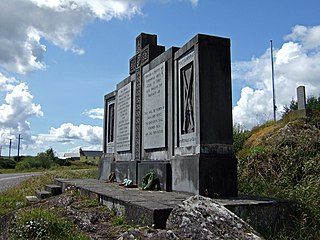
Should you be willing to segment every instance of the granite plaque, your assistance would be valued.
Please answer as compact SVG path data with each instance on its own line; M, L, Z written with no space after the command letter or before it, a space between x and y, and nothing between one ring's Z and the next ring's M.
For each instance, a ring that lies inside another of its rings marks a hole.
M114 153L114 128L115 122L114 123L115 116L114 118L115 110L115 101L109 101L107 104L107 146L106 153Z
M166 95L165 80L165 63L163 63L148 72L144 76L144 102L143 117L144 139L144 149L160 148L165 147L165 127L166 123L165 118L166 118L165 99Z
M129 151L131 148L130 142L131 136L131 82L118 90L117 101L117 121L116 134L117 132L116 139L116 150L119 151Z
M195 145L196 141L195 126L196 126L195 121L195 113L194 109L195 105L194 88L194 77L195 79L194 70L194 51L190 52L190 53L178 60L178 72L179 94L179 120L180 118L179 127L179 146L183 147L184 146L190 146Z

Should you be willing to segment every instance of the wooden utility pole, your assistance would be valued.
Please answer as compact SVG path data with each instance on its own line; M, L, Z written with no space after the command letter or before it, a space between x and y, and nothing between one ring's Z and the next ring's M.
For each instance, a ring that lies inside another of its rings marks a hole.
M12 139L9 139L10 143L9 144L9 161L11 157L11 151L12 143Z
M22 139L19 133L18 138L18 148L17 161L18 163L20 160L20 154L19 156L20 148L20 140Z

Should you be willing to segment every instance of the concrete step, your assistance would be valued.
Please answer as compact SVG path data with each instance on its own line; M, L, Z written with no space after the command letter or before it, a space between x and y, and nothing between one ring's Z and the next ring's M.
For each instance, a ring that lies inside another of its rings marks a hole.
M52 196L60 195L62 192L62 187L58 185L54 184L50 184L52 185L45 185L45 191L46 191L50 192Z
M65 192L67 188L68 187L69 187L71 186L63 181L65 180L69 180L67 179L62 178L58 178L54 180L54 184L61 187L62 188L62 192Z
M39 200L47 198L53 195L48 191L42 190L36 190L36 192L35 192L37 197Z
M26 196L25 198L27 205L38 202L40 200L36 197L38 196Z

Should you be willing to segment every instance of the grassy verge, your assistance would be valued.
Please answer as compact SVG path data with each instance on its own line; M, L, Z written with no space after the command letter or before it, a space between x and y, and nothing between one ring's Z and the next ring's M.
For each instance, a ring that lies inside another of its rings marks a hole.
M320 239L320 141L320 130L306 119L293 118L295 119L285 120L271 124L269 123L254 129L249 133L250 137L246 141L242 149L237 153L238 161L238 173L239 189L241 193L274 197L291 199L296 207L295 219L296 225L295 229L281 233L277 236L264 236L268 239Z
M97 178L97 168L92 168L90 169L85 169L76 171L72 170L62 170L60 169L56 171L51 171L47 172L42 175L32 177L23 182L19 185L14 188L9 189L0 194L0 216L19 208L25 206L25 197L29 195L33 195L37 189L43 189L44 185L53 183L55 178Z
M62 217L55 211L51 211L47 209L35 208L37 209L29 209L18 213L12 226L11 231L13 239L69 239L88 240L89 238L85 236L78 232L74 225L67 220Z
M0 168L0 174L18 173L27 172L44 172L49 170L52 171L56 170L57 171L77 170L82 169L96 169L98 165L88 164L88 162L78 161L72 161L72 164L69 166L63 166L57 165L53 166L49 169L42 168L38 168L20 169L16 169L14 168L10 169L6 169Z
M50 198L30 206L26 206L24 202L25 196L33 194L36 189L43 188L44 185L53 182L54 178L97 178L97 168L75 171L67 170L51 171L42 175L33 177L25 181L15 188L9 189L0 195L0 220L6 222L4 225L1 221L0 228L0 239L3 232L6 238L11 239L60 239L73 240L102 239L117 239L119 235L131 228L137 227L130 225L125 221L124 217L118 216L115 213L99 203L80 194L75 188L71 188L62 195Z

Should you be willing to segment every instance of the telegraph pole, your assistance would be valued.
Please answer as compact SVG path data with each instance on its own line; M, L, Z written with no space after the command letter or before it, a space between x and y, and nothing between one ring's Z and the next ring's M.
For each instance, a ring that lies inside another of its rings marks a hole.
M21 138L20 133L18 136L18 152L17 156L18 154L17 158L17 162L21 161L20 160L19 152L20 150L20 140L24 138Z
M10 143L9 144L9 159L10 161L11 154L12 140L13 139L9 139Z
M272 74L272 86L273 102L273 116L275 122L276 120L276 110L275 95L274 80L274 67L273 52L273 47L272 40L270 40L271 50L271 58Z

